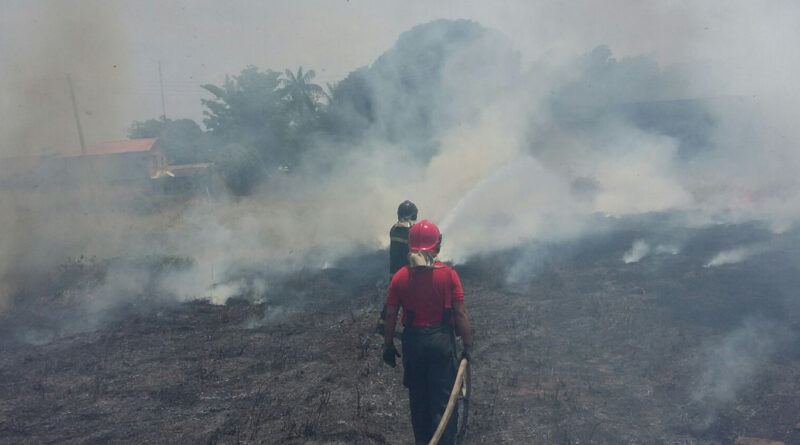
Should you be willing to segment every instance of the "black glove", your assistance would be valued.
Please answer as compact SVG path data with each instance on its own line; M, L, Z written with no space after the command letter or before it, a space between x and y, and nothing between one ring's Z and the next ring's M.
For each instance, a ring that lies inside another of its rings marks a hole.
M384 343L382 357L384 362L393 368L396 367L396 357L400 357L399 353L396 349L393 343Z
M468 362L472 362L471 354L472 350L472 345L464 345L463 350L461 355L461 359L467 359Z

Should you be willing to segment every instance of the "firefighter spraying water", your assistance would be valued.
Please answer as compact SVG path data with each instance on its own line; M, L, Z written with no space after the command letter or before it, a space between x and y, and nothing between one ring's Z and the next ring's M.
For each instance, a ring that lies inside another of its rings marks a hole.
M390 238L389 261L389 279L401 268L408 264L408 236L411 228L417 219L418 211L416 205L407 199L398 206L397 213L398 220L391 228L389 234ZM385 304L376 325L376 334L383 336L387 309Z

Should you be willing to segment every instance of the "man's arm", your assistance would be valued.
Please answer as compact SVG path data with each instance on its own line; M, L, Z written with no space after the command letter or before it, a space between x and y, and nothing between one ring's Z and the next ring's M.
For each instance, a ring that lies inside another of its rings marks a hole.
M384 329L384 344L393 343L394 333L396 325L399 309L399 305L386 305L386 319Z
M458 302L454 301L452 304L453 309L456 332L462 338L465 348L472 348L472 338L470 325L467 313L463 302ZM388 318L387 320L387 333L388 331Z

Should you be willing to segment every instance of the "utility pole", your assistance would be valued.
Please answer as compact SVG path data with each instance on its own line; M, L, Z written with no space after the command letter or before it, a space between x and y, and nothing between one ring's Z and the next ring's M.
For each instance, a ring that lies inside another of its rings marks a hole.
M165 120L166 118L165 102L164 91L163 83L162 68L161 61L159 61L158 64L160 87L160 88L162 107L162 115Z
M81 155L84 156L86 155L86 147L81 125L73 86L70 75L68 73L67 77L74 116L75 117L78 134L80 142L81 150Z
M83 187L83 191L88 201L84 208L90 212L94 217L96 226L100 224L97 208L96 197L92 175L92 170L87 153L86 146L81 124L71 76L68 73L67 78L69 87L72 106L78 132L81 148L81 159L80 164L83 171L83 177L79 184Z

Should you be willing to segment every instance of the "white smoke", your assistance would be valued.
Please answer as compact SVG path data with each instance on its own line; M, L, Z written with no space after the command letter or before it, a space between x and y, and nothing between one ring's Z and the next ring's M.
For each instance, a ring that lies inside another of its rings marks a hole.
M650 253L651 249L648 243L643 240L636 240L628 251L625 252L622 259L625 264L635 263L638 262Z
M762 370L769 366L779 346L791 338L789 332L784 328L766 321L749 319L739 328L731 332L718 342L706 345L703 356L702 372L692 391L692 399L704 409L706 417L702 420L706 425L714 420L717 410L734 401L741 389L752 382Z
M375 118L355 148L321 139L310 159L332 163L324 173L284 178L266 186L257 197L218 203L199 202L155 216L135 217L110 210L62 212L70 217L54 217L47 209L63 200L60 195L42 199L30 212L27 199L0 196L0 219L13 235L0 240L2 274L12 276L16 262L47 271L56 259L82 255L105 257L164 254L193 258L195 267L176 276L172 292L182 298L234 295L238 284L223 292L222 287L242 265L263 264L278 267L318 266L363 247L384 248L397 204L407 198L419 204L420 217L442 223L444 238L442 257L461 261L473 254L511 247L530 240L558 241L591 232L598 214L614 217L675 210L694 214L697 220L723 222L767 220L776 231L785 231L800 219L800 192L797 118L800 108L793 77L781 74L796 72L797 56L774 50L776 42L798 42L798 30L784 18L797 13L796 6L781 14L750 5L738 4L723 9L725 19L715 19L718 7L698 6L678 15L674 7L635 6L634 20L624 26L635 35L647 35L661 21L688 27L682 38L657 43L670 57L652 56L646 40L591 33L582 25L587 15L609 24L623 20L605 9L586 15L587 6L578 9L529 6L540 13L524 24L525 33L511 33L514 42L492 31L464 44L444 59L435 100L409 97L397 83L404 73L415 79L430 74L423 65L386 66L373 85ZM643 103L663 105L679 99L703 99L689 104L691 111L702 110L697 138L640 123L625 110ZM8 145L27 146L25 135L35 134L48 120L48 113L30 113ZM417 156L406 142L423 133L430 136L428 158ZM87 56L95 45L93 33L76 33L76 47ZM110 6L88 22L112 26L118 18ZM61 61L80 62L64 55L41 69L60 79ZM86 28L72 14L55 37ZM571 25L549 36L547 28L554 16L565 17ZM106 295L135 291L121 275L119 287L110 282ZM43 49L20 59L46 59L54 33L48 33ZM113 32L100 54L128 46ZM434 102L430 120L414 126L417 111ZM20 92L35 91L36 82L17 88L24 74L3 88ZM735 252L706 263L711 268L749 254ZM434 33L426 43L452 44L449 33ZM4 281L0 299L16 291L11 282ZM401 128L403 137L386 137L392 128ZM548 46L524 37L533 35L553 44ZM498 14L486 17L499 30ZM706 33L707 18L719 28ZM732 96L734 103L706 98ZM49 104L33 95L32 103ZM521 64L517 49L530 64ZM611 49L592 49L607 42ZM109 89L98 89L101 100Z
M642 239L636 239L630 247L623 255L622 260L625 264L635 263L640 261L652 253L659 254L677 255L680 251L680 249L677 245L671 244L659 244L654 247L652 247L650 243Z
M680 247L676 245L672 244L660 244L655 247L655 252L659 254L663 254L676 255L680 253Z
M742 246L720 252L713 256L703 267L710 268L739 263L744 261L756 254L761 252L762 248L755 246Z
M91 145L103 141L121 139L124 131L134 116L130 111L138 106L141 97L127 94L132 83L131 64L132 52L123 22L124 16L118 3L94 0L77 2L39 1L2 4L2 35L0 49L4 63L0 83L3 93L0 97L0 129L4 142L0 148L0 157L78 152L80 147L67 77L70 77L86 142Z

